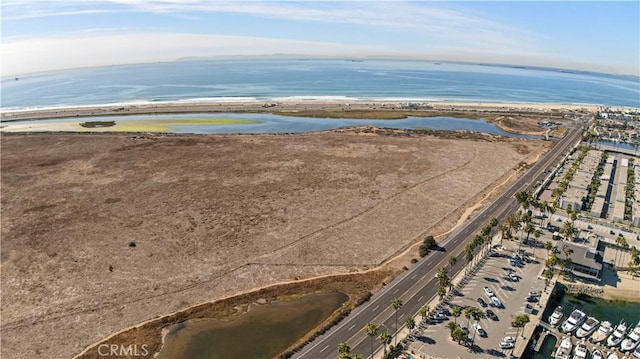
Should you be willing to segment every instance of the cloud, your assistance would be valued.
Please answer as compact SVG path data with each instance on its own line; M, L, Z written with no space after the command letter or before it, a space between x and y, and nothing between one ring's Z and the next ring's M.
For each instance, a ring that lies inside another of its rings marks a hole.
M527 31L478 16L463 10L453 10L445 8L446 3L428 2L384 1L306 1L298 2L286 1L220 1L198 0L106 0L89 2L77 0L57 1L52 0L36 1L7 0L3 2L3 21L39 17L80 15L103 12L132 12L184 16L223 13L301 22L331 23L348 24L381 29L405 31L411 35L425 40L422 44L434 44L449 43L481 49L488 51L492 49L522 51L531 51L538 47L536 35Z
M286 39L257 37L156 32L126 33L115 31L104 33L90 31L76 34L72 36L55 36L44 38L21 39L1 44L3 76L58 69L119 64L171 61L183 57L208 57L226 55L260 55L280 53L285 54L364 56L390 52L389 49L362 45L358 46L327 42L290 40Z

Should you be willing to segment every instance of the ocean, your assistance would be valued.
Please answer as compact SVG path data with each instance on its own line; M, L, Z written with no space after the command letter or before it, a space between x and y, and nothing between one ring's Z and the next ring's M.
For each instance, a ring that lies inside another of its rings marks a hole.
M183 61L88 68L37 73L2 78L0 107L3 111L21 109L112 104L195 101L274 101L293 100L297 101L328 100L360 101L371 100L425 102L448 101L518 103L594 104L608 106L640 107L640 81L638 77L613 75L545 68L452 63L439 63L428 61L374 60L368 61L300 59L296 60L213 60Z

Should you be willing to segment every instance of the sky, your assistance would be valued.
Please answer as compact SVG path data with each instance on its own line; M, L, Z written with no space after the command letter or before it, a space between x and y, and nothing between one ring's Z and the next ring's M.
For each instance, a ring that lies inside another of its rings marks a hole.
M1 16L0 70L4 76L68 68L167 61L190 57L207 57L241 55L274 55L379 58L397 57L447 61L462 61L554 67L640 76L640 1L536 1L464 1L286 1L142 0L2 0L0 4Z

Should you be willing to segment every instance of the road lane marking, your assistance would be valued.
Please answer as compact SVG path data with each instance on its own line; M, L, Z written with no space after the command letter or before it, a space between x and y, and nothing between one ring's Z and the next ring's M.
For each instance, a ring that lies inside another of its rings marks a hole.
M380 306L381 305L377 305L373 310L374 311L376 311Z
M348 328L348 331L352 330L355 326L355 324L352 325L352 326Z
M320 354L321 353L326 350L329 346L330 345L326 345L323 349L320 350Z
M418 274L413 274L415 275L411 276L411 279L415 279L417 275Z
M418 299L419 303L424 297L424 296L420 296Z
M397 289L391 294L395 294L394 295L399 291L399 288L395 288Z

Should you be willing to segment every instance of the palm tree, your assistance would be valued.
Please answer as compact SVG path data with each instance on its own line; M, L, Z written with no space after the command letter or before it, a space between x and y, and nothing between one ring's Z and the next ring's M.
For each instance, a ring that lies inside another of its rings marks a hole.
M530 235L536 231L536 229L532 223L530 222L529 222L525 224L524 230L527 235L525 241L526 242L528 243ZM522 241L520 241L519 248L520 251L521 247Z
M467 265L471 264L473 260L474 257L473 250L470 244L468 244L465 248L465 260L467 263ZM465 271L468 270L468 267L469 266L465 267Z
M534 246L532 246L533 248L533 255L535 258L535 250L539 242L539 239L543 233L540 229L535 229L533 233L533 235L536 239L536 242Z
M392 337L388 332L386 330L380 334L379 339L383 345L384 349L384 357L386 357L387 350L387 345L389 345L391 343Z
M565 245L564 247L563 245L563 252L565 256L565 258L562 263L563 270L566 276L567 274L568 276L568 269L571 265L572 264L571 255L573 253L573 249L572 249Z
M568 240L569 240L573 241L574 239L575 229L572 222L566 221L563 226L561 230L561 234Z
M458 326L455 322L451 321L448 324L447 322L446 328L448 328L449 329L452 334L454 330L458 328Z
M525 314L521 314L523 315L517 315L514 319L514 321L513 326L517 328L517 332L516 339L517 339L520 329L524 327L530 320L529 316Z
M397 318L398 310L403 306L403 302L397 297L392 300L392 305L394 309L395 313L395 328L396 334L398 331L398 327ZM397 342L397 335L395 335L394 338L394 346Z
M455 318L455 322L457 325L457 317L459 317L462 313L462 307L456 305L455 307L454 305L451 311L452 316Z
M551 250L552 250L554 246L552 242L550 241L546 241L544 245L545 250L547 250L547 254L548 256Z
M346 342L342 342L338 345L338 349L339 357L341 359L346 359L350 358L350 354L351 348Z
M374 338L378 335L379 327L379 326L371 322L366 325L365 330L367 334L370 338L371 350L371 355L372 359L374 355L373 346L373 342Z
M430 310L430 309L429 305L424 304L420 309L420 314L423 321L427 317Z
M476 308L469 306L464 309L464 315L467 320L467 328L469 327L469 323L471 318L473 318L474 312L476 309Z
M451 268L452 273L453 275L453 269L457 262L457 258L455 256L451 255L448 261Z
M406 318L405 325L407 329L408 329L410 334L411 334L416 325L415 319L411 316L410 316Z
M472 315L473 318L476 323L485 316L484 312L481 309L477 308L473 308ZM472 344L473 345L475 338L476 331L474 329L473 333Z

